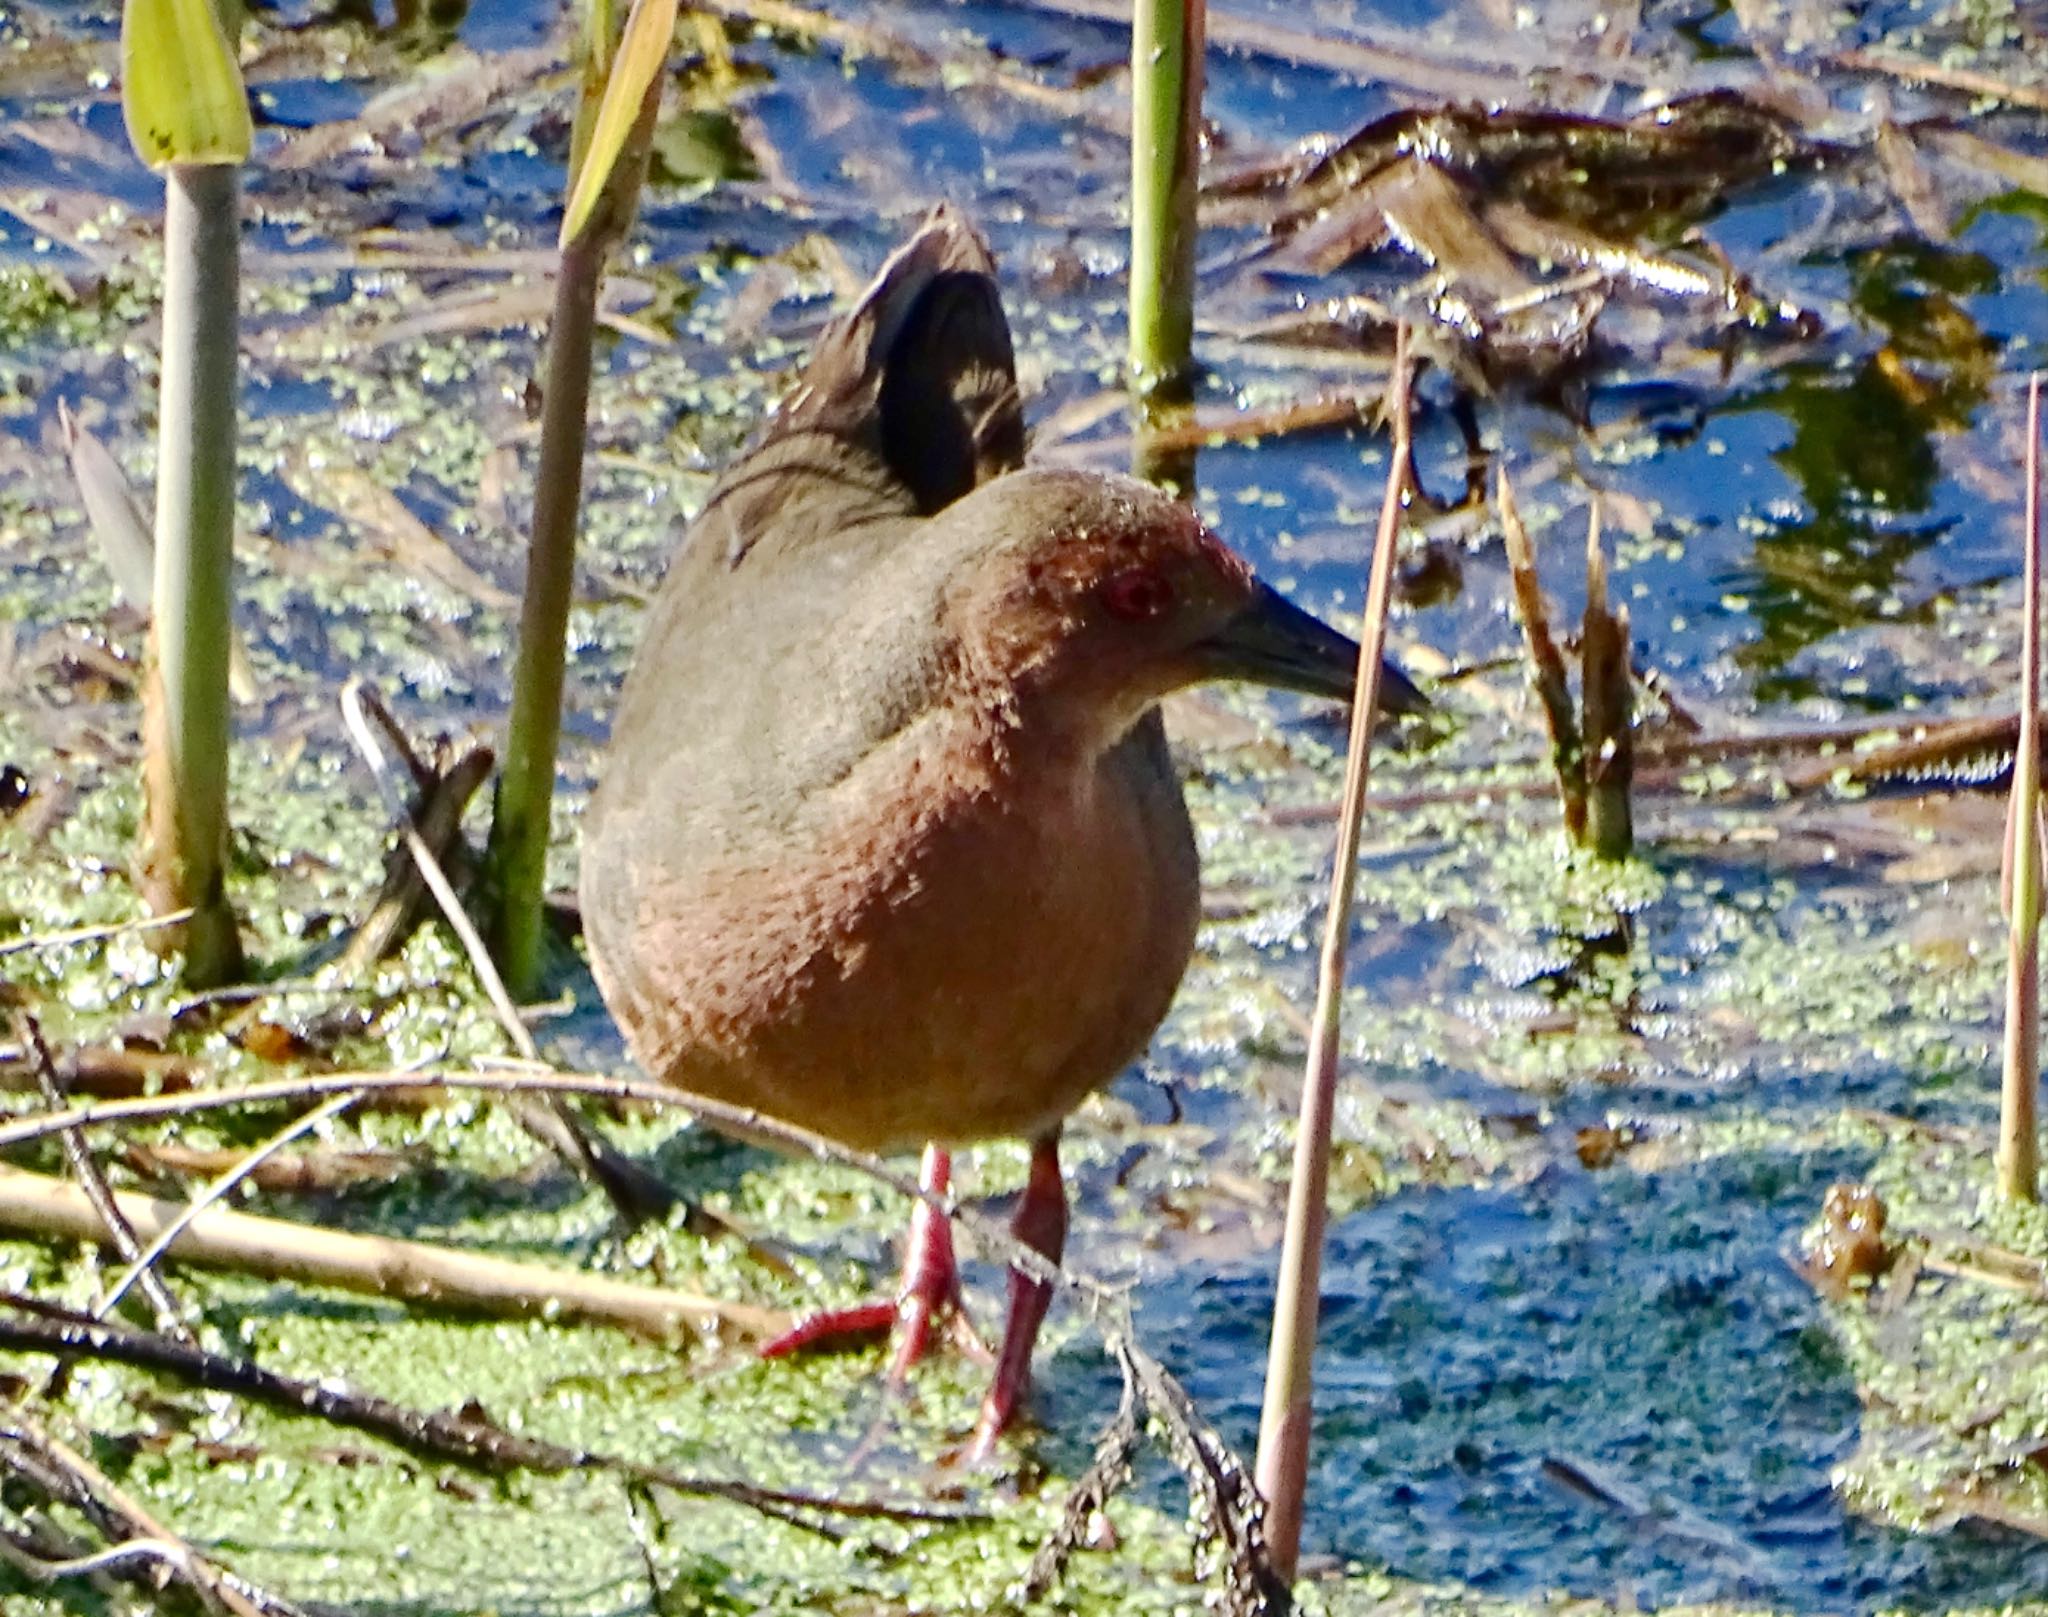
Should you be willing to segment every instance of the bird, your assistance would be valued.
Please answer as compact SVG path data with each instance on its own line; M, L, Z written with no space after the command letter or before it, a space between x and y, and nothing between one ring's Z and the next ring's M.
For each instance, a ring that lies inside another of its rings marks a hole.
M1182 502L1148 483L1101 471L1029 465L1012 345L990 249L955 206L941 202L818 343L787 397L710 489L650 606L583 822L579 898L594 978L639 1067L680 1090L784 1120L866 1152L923 1149L921 1184L947 1193L954 1147L1007 1136L1030 1142L1030 1173L1011 1228L1056 1263L1068 1228L1057 1142L1067 1114L1139 1057L1168 1010L1197 940L1199 870L1193 833L1158 705L1171 691L1219 678L1348 700L1359 647L1270 588ZM845 1335L897 1330L891 1378L904 1377L961 1301L950 1227L929 1198L916 1204L897 1296L808 1319L763 1352L791 1352ZM984 1456L1019 1408L1051 1288L1013 1267L1006 1328L971 1449ZM1390 665L1381 675L1382 707L1411 711L1422 695Z

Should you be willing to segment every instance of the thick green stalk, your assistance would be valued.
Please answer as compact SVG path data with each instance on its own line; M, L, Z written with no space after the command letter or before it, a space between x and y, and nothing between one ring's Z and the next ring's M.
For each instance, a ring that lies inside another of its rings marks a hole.
M506 752L494 804L488 860L495 903L493 953L512 995L525 998L538 986L544 941L544 891L564 673L567 620L571 603L597 298L607 242L595 234L570 242L562 251L548 342L533 531L524 592Z
M1184 388L1191 375L1197 194L1206 0L1135 0L1132 42L1133 142L1130 313L1130 368L1139 394Z
M2040 642L2039 375L2030 382L2027 425L2023 634L2019 732L2006 835L2006 864L2009 940L2002 1093L1996 1167L1999 1192L2006 1199L2033 1202L2039 1197L2038 1099L2040 1030L2038 946L2042 912L2040 708L2041 649Z
M238 349L239 167L229 164L176 164L166 167L166 252L153 617L155 708L150 724L162 743L148 769L147 870L151 901L159 913L189 907L195 912L181 935L188 981L205 985L232 978L241 968L239 941L224 890L230 699L232 544L235 513Z
M1131 467L1133 475L1169 491L1185 500L1193 500L1196 490L1197 447L1191 431L1196 419L1192 402L1184 398L1168 398L1163 391L1136 402Z

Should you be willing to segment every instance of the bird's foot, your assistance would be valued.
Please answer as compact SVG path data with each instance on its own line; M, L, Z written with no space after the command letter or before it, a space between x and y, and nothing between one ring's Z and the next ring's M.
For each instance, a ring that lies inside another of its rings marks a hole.
M971 1356L984 1363L994 1359L975 1331L965 1309L949 1224L942 1211L922 1200L914 1210L901 1285L895 1297L812 1314L760 1349L763 1358L863 1345L895 1329L898 1343L887 1375L898 1383L930 1352L940 1331ZM935 1146L927 1151L921 1180L927 1190L943 1194L948 1187L950 1167L947 1153Z
M943 1213L926 1202L919 1202L914 1214L902 1285L896 1305L897 1345L888 1373L890 1381L901 1382L931 1349L936 1331L941 1328L952 1342L981 1363L992 1363L994 1358L975 1330L965 1307L949 1222ZM944 1189L943 1175L935 1188L928 1165L925 1177L927 1188Z

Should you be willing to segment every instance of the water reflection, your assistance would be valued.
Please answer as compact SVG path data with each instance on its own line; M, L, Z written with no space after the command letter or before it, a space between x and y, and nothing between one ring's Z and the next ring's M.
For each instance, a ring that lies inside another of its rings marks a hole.
M1986 257L1916 242L1869 249L1850 258L1851 308L1864 323L1883 331L1886 341L1851 370L1816 361L1787 365L1731 412L1766 411L1789 423L1793 436L1770 457L1799 489L1801 511L1765 526L1747 560L1724 580L1746 597L1759 634L1738 656L1758 674L1758 694L1766 699L1815 695L1811 680L1784 671L1800 650L1844 628L1913 618L1920 610L1906 590L1909 565L1955 526L1955 516L1936 512L1943 480L1938 438L1966 430L1987 393L1998 361L1998 344L1982 332L1963 300L1999 290L1998 268Z
M390 0L390 21L383 20L384 0L337 0L327 11L314 20L314 25L349 24L371 34L388 33L430 49L439 49L453 43L469 12L469 0Z

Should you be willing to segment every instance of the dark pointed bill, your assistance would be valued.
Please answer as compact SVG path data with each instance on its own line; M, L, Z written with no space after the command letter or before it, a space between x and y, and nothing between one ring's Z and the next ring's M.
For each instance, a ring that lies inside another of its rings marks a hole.
M1294 605L1262 582L1251 602L1216 633L1195 647L1205 677L1240 680L1348 702L1354 692L1360 646L1350 638ZM1382 714L1401 715L1423 711L1429 704L1418 688L1392 664L1382 661L1377 705Z

